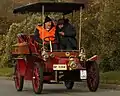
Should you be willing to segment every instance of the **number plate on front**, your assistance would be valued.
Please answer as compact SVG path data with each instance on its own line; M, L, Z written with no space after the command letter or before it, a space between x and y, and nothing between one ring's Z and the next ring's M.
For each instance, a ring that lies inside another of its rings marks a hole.
M53 66L53 70L67 70L67 65L63 64L54 64Z
M80 70L80 79L87 79L87 71L85 70Z

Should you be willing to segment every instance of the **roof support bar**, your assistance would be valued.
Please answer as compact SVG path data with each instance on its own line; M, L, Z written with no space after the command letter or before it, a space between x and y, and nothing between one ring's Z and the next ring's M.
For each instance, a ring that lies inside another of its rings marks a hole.
M79 53L81 49L81 44L82 32L82 7L80 7L80 18L79 31Z
M72 24L74 24L74 22L75 10L73 10L72 15Z
M44 5L42 5L42 23L44 27ZM43 44L43 50L45 50L44 43L44 39L42 39L43 43L42 46ZM44 37L44 33L42 29L42 37Z

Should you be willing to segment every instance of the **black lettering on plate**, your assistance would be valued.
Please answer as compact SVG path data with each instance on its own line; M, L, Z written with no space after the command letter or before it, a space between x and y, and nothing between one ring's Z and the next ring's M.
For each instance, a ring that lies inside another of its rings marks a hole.
M54 68L57 68L57 66L54 66Z

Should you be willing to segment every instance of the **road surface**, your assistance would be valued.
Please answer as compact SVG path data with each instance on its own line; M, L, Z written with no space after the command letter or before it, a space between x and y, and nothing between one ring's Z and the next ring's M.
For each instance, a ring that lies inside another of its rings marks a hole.
M0 80L0 96L120 96L120 91L113 90L107 89L98 89L98 91L94 93L88 91L88 89L83 86L79 87L80 86L76 86L76 88L72 88L74 89L70 91L66 90L63 84L55 85L57 84L51 85L44 84L46 85L44 85L44 89L42 93L43 94L37 95L35 95L32 89L32 87L31 82L25 82L24 90L22 92L18 92L16 91L14 86L14 82L10 80Z

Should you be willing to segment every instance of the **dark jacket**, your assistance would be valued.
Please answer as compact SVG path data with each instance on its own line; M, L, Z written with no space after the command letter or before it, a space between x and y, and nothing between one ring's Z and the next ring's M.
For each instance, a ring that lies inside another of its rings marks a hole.
M42 39L40 39L39 29L38 31L37 27L34 32L34 37L35 41L36 41L42 44ZM42 25L37 25L40 26Z
M73 50L77 49L77 42L75 36L76 38L76 31L74 27L69 23L66 23L62 29L59 29L57 26L56 33L56 38L59 42L60 43L60 47L64 50ZM64 32L65 35L64 36L60 36L59 33L60 32Z

